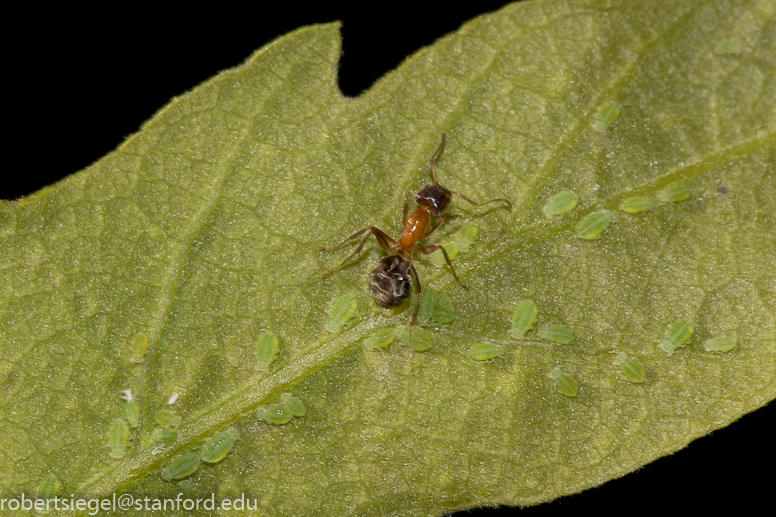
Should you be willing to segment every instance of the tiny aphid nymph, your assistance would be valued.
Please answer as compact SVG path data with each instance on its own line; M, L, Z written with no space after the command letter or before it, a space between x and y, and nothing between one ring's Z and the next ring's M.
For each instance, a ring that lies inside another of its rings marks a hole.
M279 425L285 424L289 422L293 416L291 412L283 405L277 404L259 407L256 412L257 417L264 420L269 423Z
M564 396L571 397L576 397L579 389L578 384L574 378L555 367L549 374L549 377L553 380L557 388Z
M111 422L108 434L108 445L111 451L111 458L120 459L126 455L126 450L128 446L129 434L129 427L127 423L124 419L116 419Z
M166 468L162 470L161 475L164 480L178 480L189 476L195 472L199 467L201 463L201 455L197 452L187 452L173 458Z
M718 337L707 340L704 344L704 348L706 351L721 352L729 352L737 347L737 342L735 339L728 337Z
M158 428L153 431L152 435L152 439L157 442L162 443L171 443L177 441L177 430L173 428Z
M549 218L566 213L574 209L578 205L579 199L578 195L572 191L561 191L548 201L543 208L545 215Z
M195 492L194 487L190 480L187 479L180 481L178 485L179 489L183 496L183 499L186 500L186 499L193 500L195 499Z
M419 242L426 240L438 229L445 220L441 215L451 203L453 196L457 196L474 206L480 206L496 202L503 202L511 210L511 203L502 197L481 203L475 202L462 194L451 190L439 184L435 161L445 143L444 133L440 143L429 159L429 166L433 174L434 183L423 187L414 198L418 208L409 213L409 200L405 198L402 216L403 232L397 241L383 231L373 226L368 226L356 232L337 245L329 248L320 247L320 251L334 251L365 234L354 251L338 265L323 274L324 278L339 268L360 252L370 236L374 235L380 246L391 255L381 259L378 266L369 276L369 287L375 301L384 308L390 309L401 306L409 297L411 284L415 284L416 300L414 311L409 325L410 329L414 328L422 296L422 290L419 278L412 262L415 253L428 254L441 250L455 280L464 288L469 289L458 278L447 250L440 244L418 246ZM410 335L410 348L412 345L412 329ZM432 217L438 218L432 226Z
M683 182L674 182L664 189L658 192L658 198L661 202L668 203L675 203L687 200L690 196L691 192L689 186Z
M393 328L385 328L377 331L372 336L365 340L363 345L365 349L371 350L372 349L382 348L389 345L394 341L395 335Z
M279 350L279 341L273 332L267 332L259 336L255 344L255 354L257 362L257 369L263 372L267 372L271 363L275 360Z
M39 486L37 494L37 498L46 501L52 499L57 496L61 488L60 482L53 474L49 473L42 480Z
M137 402L134 398L130 390L124 390L124 395L123 397L126 401L125 408L125 415L128 421L131 428L136 428L139 424L140 411L139 406Z
M488 361L499 357L503 355L505 350L502 346L493 344L481 343L482 344L477 344L471 347L469 351L469 356L476 361Z
M539 336L547 340L562 344L571 344L574 339L573 331L567 328L560 326L545 326L538 330Z
M653 199L645 197L629 197L622 202L619 206L619 209L627 213L634 214L650 210L656 206L657 202Z
M620 106L615 100L609 100L602 105L593 124L594 129L600 132L606 131L617 119L620 113Z
M161 410L155 413L155 420L159 425L163 427L176 428L181 424L182 418L174 413L170 411L166 410Z
M738 40L733 40L728 39L717 42L715 49L716 54L737 54L741 53L743 47L742 43Z
M664 338L660 346L663 350L670 353L683 346L691 339L694 331L694 326L693 322L687 319L680 319L673 323L667 330Z
M411 343L412 350L419 352L426 351L432 347L432 339L430 334L422 328L415 329L413 334L412 328L406 326L400 326L395 331L395 335L398 340L406 344Z
M424 326L428 324L434 312L437 303L438 297L437 291L431 288L427 288L422 298L417 317L416 324L420 326Z
M218 433L207 441L201 446L200 451L202 461L209 463L217 463L224 459L232 449L239 436L239 432L234 428L230 428Z
M619 353L615 358L614 363L620 370L623 376L629 381L637 384L644 383L646 379L646 373L643 367L634 359Z
M295 397L289 393L285 393L281 396L280 400L283 405L293 416L297 417L301 417L307 414L306 408L303 403L299 398Z
M130 346L132 357L131 359L133 363L143 363L146 352L149 345L149 341L146 335L141 332L134 337Z
M512 316L511 327L511 335L515 338L522 338L528 330L532 328L536 321L538 316L538 308L536 304L533 300L523 300L516 306Z
M358 307L358 299L355 294L349 293L341 296L335 300L329 313L329 321L326 330L332 333L338 333L343 326L356 314Z
M455 313L452 309L444 307L438 305L434 308L434 312L432 316L432 320L437 323L441 324L445 324L454 321L455 317Z
M461 253L467 253L471 245L477 237L479 230L477 226L472 223L467 223L459 229L456 242L458 249Z
M575 231L577 237L584 240L591 240L596 239L602 235L609 227L613 219L613 213L607 210L602 210L588 215L577 224Z

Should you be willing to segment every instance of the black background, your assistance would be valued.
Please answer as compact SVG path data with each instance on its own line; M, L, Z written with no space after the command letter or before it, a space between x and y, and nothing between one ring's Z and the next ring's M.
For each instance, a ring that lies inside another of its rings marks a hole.
M421 2L380 4L380 8L332 4L310 7L291 2L284 6L241 8L213 3L207 9L185 8L186 13L162 13L151 9L119 12L30 10L5 21L17 35L5 45L6 161L0 192L1 199L18 199L85 167L116 147L167 102L224 69L238 65L254 51L276 37L304 25L339 20L343 22L344 53L340 70L340 84L345 95L356 96L397 65L407 56L475 16L499 8L502 2L478 1L462 6L427 8ZM506 515L512 511L527 515L592 512L618 513L674 511L715 512L734 510L747 512L756 506L773 507L770 502L774 484L776 404L772 404L708 436L693 442L688 448L595 489L528 509L481 509L462 515Z

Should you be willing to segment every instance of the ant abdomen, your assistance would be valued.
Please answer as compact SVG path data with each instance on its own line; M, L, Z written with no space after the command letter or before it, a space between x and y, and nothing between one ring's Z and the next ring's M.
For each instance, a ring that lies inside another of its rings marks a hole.
M452 195L450 190L438 184L434 184L432 185L427 185L418 192L415 198L417 204L420 205L426 206L434 216L439 216L450 204Z
M408 298L410 294L411 281L410 270L410 263L402 257L394 255L380 259L378 266L372 272L369 277L369 285L370 291L377 303L381 306L388 309L397 307L403 304Z

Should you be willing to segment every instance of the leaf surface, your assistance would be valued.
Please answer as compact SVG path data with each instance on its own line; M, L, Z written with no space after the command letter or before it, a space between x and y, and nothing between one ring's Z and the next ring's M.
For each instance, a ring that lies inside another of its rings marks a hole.
M776 16L772 2L680 4L657 1L619 4L538 1L514 5L475 20L411 58L358 99L343 98L335 82L340 40L337 24L304 28L267 45L246 62L173 101L121 147L86 170L22 200L0 204L0 340L0 468L3 495L30 494L53 472L66 493L101 496L117 492L175 497L179 488L159 475L174 456L194 450L215 433L235 426L241 437L223 462L201 466L191 478L196 494L256 498L263 514L435 514L489 504L533 504L587 488L637 469L776 397L776 200L776 100ZM496 204L475 208L456 197L452 216L429 241L454 243L458 228L471 221L480 229L468 252L455 256L455 268L468 290L422 255L415 259L423 285L437 289L439 305L456 310L452 323L427 326L434 347L411 357L398 340L386 348L365 351L362 343L382 328L407 324L411 309L386 318L372 305L365 280L383 253L373 241L347 266L323 280L319 275L351 253L349 245L331 254L318 251L371 224L398 238L403 199L430 181L427 161L443 132L449 141L437 162L441 183L479 202L503 196L514 204L511 212ZM123 389L139 400L141 417L124 459L111 459L107 434L111 421L124 415ZM626 198L652 197L679 181L690 187L690 199L630 215L617 209ZM308 412L282 426L256 418L257 407L277 403L289 391L303 402ZM578 240L574 228L586 215L605 209L615 214L611 227L596 240ZM154 414L167 407L183 418L176 443L153 443ZM539 319L521 340L510 337L513 309L524 298L537 302ZM695 323L691 341L670 355L658 347L670 325L681 318ZM326 331L333 302L344 294L358 295L358 312L335 333ZM257 369L254 344L267 331L279 337L279 354L266 373ZM619 353L635 358L646 369L646 383L630 384L613 362ZM579 195L577 208L548 220L542 209L561 190ZM574 342L566 346L540 339L536 329L553 325L573 329ZM579 383L577 397L563 397L548 374L557 367ZM471 360L468 350L480 343L503 346L505 354L486 363ZM738 340L732 353L707 353L702 343L722 335ZM142 332L150 342L143 363L133 363L130 344Z

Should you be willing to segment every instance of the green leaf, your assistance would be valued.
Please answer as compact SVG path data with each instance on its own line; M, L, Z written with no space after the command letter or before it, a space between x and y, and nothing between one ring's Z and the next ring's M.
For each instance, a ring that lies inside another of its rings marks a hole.
M22 200L0 204L0 340L0 470L4 495L32 494L53 473L65 494L108 495L114 492L175 497L180 487L160 474L177 455L193 452L219 432L234 426L240 438L222 462L201 465L189 478L196 493L256 498L264 514L432 514L491 504L534 504L600 484L677 450L776 397L776 275L771 264L776 253L776 103L772 91L776 65L775 5L767 1L732 4L641 2L606 8L575 2L535 2L514 5L475 20L411 58L358 99L343 98L335 84L340 41L337 24L304 28L267 45L246 62L173 101L119 149L84 171ZM399 342L373 351L361 345L379 330L408 323L412 307L387 317L373 307L365 280L383 253L372 239L358 258L325 279L319 277L354 249L319 252L369 224L397 238L405 191L416 191L431 179L426 163L443 132L448 142L437 162L442 184L477 201L507 197L514 207L474 207L455 197L449 218L430 241L451 242L465 222L476 222L479 238L453 264L469 291L421 255L415 261L422 283L438 291L439 305L455 309L454 322L427 327L435 346L411 357ZM125 457L111 459L107 430L126 413L122 391L130 389L141 408ZM690 198L632 215L617 209L628 197L652 198L678 182L688 187ZM290 391L308 410L281 426L257 419L256 408L276 404ZM604 209L616 214L611 227L595 241L576 239L573 229L586 215ZM540 309L536 325L519 341L509 336L515 304L530 297ZM326 330L333 301L349 293L359 297L356 315L334 335ZM154 415L164 408L183 417L175 443L153 443ZM659 347L669 325L682 318L694 323L692 339L669 355ZM278 337L279 353L264 373L256 364L255 342L268 331ZM542 209L561 190L578 194L579 208L548 220ZM646 382L637 385L624 378L613 360L622 353L646 369ZM562 346L539 339L536 329L552 325L573 329L574 343ZM556 367L579 383L577 397L563 397L548 376ZM467 355L476 343L502 346L504 355L480 364ZM719 336L736 340L736 349L708 353L702 344ZM132 342L141 333L150 341L142 363L133 363ZM618 107L618 116L597 121L604 105Z

